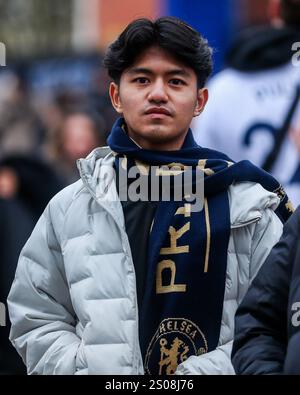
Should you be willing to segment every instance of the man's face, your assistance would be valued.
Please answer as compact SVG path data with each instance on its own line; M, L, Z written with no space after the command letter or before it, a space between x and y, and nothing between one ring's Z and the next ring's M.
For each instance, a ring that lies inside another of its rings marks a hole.
M124 116L127 126L129 136L144 149L163 150L177 150L181 148L193 117L199 115L206 103L208 98L207 89L197 89L197 77L193 70L176 59L171 54L158 47L154 46L147 49L136 59L135 63L123 72L119 86L111 82L110 93L112 103L117 112Z

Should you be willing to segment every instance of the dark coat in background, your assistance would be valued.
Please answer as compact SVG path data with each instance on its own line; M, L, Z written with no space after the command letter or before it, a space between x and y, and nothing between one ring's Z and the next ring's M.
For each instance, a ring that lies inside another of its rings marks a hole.
M300 209L299 207L286 224L281 239L274 247L248 291L236 314L235 331L235 337L232 354L232 361L237 374L300 374Z
M10 156L0 161L0 166L10 167L16 173L19 184L18 194L12 199L0 199L0 302L6 304L6 300L14 277L17 263L20 252L34 227L37 220L43 211L49 201L63 186L61 182L48 165L38 158L32 158L16 156ZM10 328L10 324L8 320L8 314L6 314L6 327L0 327L0 374L22 374L26 373L26 369L21 359L8 339Z

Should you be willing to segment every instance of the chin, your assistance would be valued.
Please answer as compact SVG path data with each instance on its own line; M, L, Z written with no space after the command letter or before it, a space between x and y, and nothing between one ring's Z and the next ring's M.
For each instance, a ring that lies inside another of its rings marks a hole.
M165 144L178 138L182 135L182 132L178 130L178 125L175 130L175 125L169 125L157 122L149 123L145 124L132 128L134 132L132 136L134 140L139 141L143 146L142 140L145 140L151 144L159 145L160 144Z
M172 131L175 130L171 127L163 124L156 123L156 124L147 125L144 130L143 136L148 136L148 137L152 135L155 136L160 137L167 136L175 133Z

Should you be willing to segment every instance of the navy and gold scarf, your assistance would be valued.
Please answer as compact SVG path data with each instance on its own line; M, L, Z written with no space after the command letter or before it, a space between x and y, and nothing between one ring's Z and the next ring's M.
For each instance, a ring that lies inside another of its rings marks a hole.
M281 201L276 213L284 222L290 214L287 197L280 185L272 176L247 161L234 163L225 155L219 152L199 147L195 142L190 129L181 150L175 151L154 151L141 149L129 138L123 128L124 120L120 118L114 126L108 140L109 147L116 153L116 162L125 157L127 171L138 162L148 166L163 166L175 163L202 170L204 174L204 206L202 211L192 212L190 203L183 198L182 201L159 201L151 230L149 241L146 284L145 292L140 313L140 341L146 374L173 374L179 364L192 355L198 356L213 350L217 347L220 333L227 264L227 252L230 233L230 218L227 188L234 182L250 181L260 183L265 189L279 193Z

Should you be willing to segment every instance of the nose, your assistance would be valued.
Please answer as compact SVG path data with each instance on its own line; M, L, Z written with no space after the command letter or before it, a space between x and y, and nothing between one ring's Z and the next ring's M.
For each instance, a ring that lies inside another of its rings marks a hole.
M151 102L160 103L164 103L168 101L168 96L167 92L166 87L163 80L157 80L156 82L151 85L151 89L148 96L148 100Z

